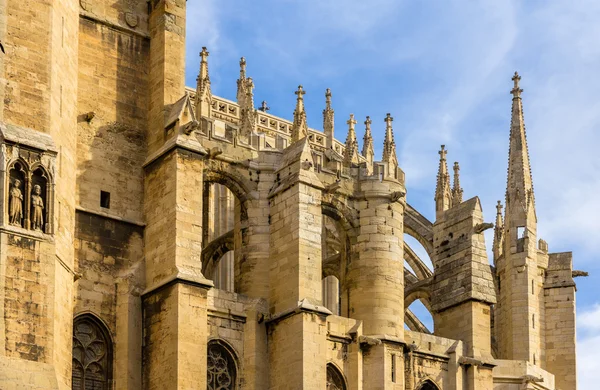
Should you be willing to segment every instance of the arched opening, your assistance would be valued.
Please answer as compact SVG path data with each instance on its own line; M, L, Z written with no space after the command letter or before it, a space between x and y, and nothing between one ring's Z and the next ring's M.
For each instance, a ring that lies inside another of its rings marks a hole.
M18 161L10 165L7 185L8 193L8 213L7 218L10 225L21 227L26 227L26 202L25 202L27 194L27 169L24 162Z
M343 375L339 369L332 363L327 363L327 375L326 390L347 390L346 382Z
M430 380L427 380L423 382L417 387L417 390L439 390L439 387L434 383Z
M208 343L207 352L207 390L232 390L237 388L237 368L235 355L231 347L226 343L220 340L212 340Z
M31 229L49 233L48 229L50 220L49 215L49 195L50 195L48 183L50 182L47 172L42 167L37 167L33 172L31 178L31 192L30 219Z
M216 183L206 183L204 197L204 232L203 230L205 247L215 240L234 229L235 219L235 208L236 198L232 192L224 185ZM234 292L234 252L231 247L226 249L218 248L214 254L217 258L210 259L213 263L205 276L213 281L215 288ZM202 264L205 269L206 264Z
M331 275L322 279L322 285L323 305L335 315L340 315L340 284L338 278L335 276Z
M405 328L410 330L419 332L424 333L433 333L434 327L433 317L431 313L423 303L420 299L416 299L406 308L405 313Z
M74 322L73 331L72 366L72 390L109 390L112 377L112 344L109 332L105 325L97 318L90 314L84 314L76 318Z
M323 214L322 221L322 271L323 275L322 284L322 297L323 305L335 315L341 315L342 311L342 300L341 287L345 273L347 240L345 232L340 223L328 215Z

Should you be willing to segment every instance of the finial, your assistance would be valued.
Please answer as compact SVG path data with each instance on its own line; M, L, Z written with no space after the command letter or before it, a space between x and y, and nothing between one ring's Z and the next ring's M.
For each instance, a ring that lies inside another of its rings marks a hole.
M441 160L445 160L446 158L447 150L445 149L445 145L441 145L441 150L437 153L440 154L440 158Z
M355 125L357 122L354 118L354 114L350 114L350 118L349 119L346 123L349 125L349 129L354 130L355 126Z
M459 172L460 169L459 164L458 162L454 162L453 168L455 176L458 176Z
M331 90L328 88L327 87L325 95L326 99L326 108L329 109L331 108L331 96L332 98Z
M386 122L386 126L387 128L391 128L392 126L393 116L392 118L390 113L387 113L384 121Z
M209 52L208 52L206 47L202 47L202 51L200 52L201 62L206 63L207 61L207 57L209 56Z
M240 68L244 70L245 70L246 66L246 61L245 57L241 57L239 64L240 64Z
M366 116L366 119L364 123L366 127L366 129L370 131L370 129L372 122L370 118L370 116Z
M258 109L263 112L268 112L266 111L270 110L270 107L267 106L267 102L263 100L261 104L261 107Z
M520 97L521 92L523 92L524 91L520 88L519 83L521 79L521 76L519 76L518 72L515 71L514 75L512 78L513 83L514 81L514 86L512 90L511 89L511 94L513 94L513 97L516 98Z
M502 214L502 210L503 206L500 200L498 200L497 203L496 207L497 209L497 214L500 215Z
M306 93L303 89L303 86L301 85L299 85L297 91L295 93L298 97L298 99L303 99L303 95Z

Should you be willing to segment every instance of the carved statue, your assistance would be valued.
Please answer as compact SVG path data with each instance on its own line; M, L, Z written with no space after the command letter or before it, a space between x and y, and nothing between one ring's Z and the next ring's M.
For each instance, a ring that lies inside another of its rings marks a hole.
M41 196L41 187L38 185L34 185L33 189L33 193L31 197L31 202L33 214L32 223L32 228L35 230L43 230L43 213L44 205L43 200Z
M9 224L17 226L21 226L21 222L23 215L22 207L23 197L22 193L20 189L21 181L16 179L13 185L10 190L9 195Z

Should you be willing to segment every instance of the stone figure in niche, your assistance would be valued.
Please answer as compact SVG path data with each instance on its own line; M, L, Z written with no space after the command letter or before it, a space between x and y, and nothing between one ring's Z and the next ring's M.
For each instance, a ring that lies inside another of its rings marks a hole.
M21 186L21 180L16 179L13 184L10 190L9 197L9 224L17 226L22 226L23 211L22 207L23 201L23 196L21 191L19 187Z
M34 185L33 189L33 193L31 197L31 202L33 214L32 222L32 226L34 230L43 230L43 214L44 204L43 200L41 196L41 189L40 185Z

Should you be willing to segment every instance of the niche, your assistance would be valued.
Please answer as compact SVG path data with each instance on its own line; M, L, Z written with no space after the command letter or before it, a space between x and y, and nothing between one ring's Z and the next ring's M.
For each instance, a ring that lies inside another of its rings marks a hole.
M30 169L24 161L18 160L9 166L7 180L6 205L6 220L9 225L50 234L50 226L51 192L50 179L46 170L40 164Z

